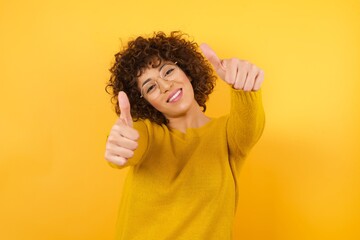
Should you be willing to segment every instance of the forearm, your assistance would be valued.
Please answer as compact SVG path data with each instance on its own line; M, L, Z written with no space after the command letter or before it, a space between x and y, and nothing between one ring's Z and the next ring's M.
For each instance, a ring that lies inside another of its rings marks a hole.
M231 108L227 126L227 132L230 154L238 154L245 156L261 137L264 128L265 122L265 116L263 107L262 103L261 90L257 91L248 91L238 90L232 89L231 94Z

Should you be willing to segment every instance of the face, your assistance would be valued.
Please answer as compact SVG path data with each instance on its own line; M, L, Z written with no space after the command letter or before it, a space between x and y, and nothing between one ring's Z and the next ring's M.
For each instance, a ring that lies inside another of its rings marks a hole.
M194 97L193 89L190 81L186 74L174 63L162 61L160 65L156 67L149 66L149 68L145 69L138 79L138 87L141 92L141 94L154 108L163 113L166 118L169 119L183 116L187 114L194 108L199 107Z

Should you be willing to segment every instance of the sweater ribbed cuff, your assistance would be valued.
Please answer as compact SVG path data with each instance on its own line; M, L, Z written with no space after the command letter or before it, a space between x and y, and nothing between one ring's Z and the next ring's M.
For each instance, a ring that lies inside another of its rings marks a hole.
M235 102L239 102L245 104L252 104L261 102L261 89L257 91L248 91L233 89L232 87L231 94L231 98L235 98Z

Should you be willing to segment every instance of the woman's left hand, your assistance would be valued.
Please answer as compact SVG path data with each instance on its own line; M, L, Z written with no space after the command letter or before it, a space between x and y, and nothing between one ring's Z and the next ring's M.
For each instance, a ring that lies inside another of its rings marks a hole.
M262 69L251 63L247 61L235 58L227 59L220 59L212 49L208 45L203 43L200 47L204 55L213 66L219 77L226 82L231 85L236 89L247 91L255 91L259 90L264 80L264 73Z

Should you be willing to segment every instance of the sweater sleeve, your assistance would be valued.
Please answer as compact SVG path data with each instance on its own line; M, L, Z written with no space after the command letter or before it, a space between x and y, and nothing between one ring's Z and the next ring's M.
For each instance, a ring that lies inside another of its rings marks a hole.
M134 166L141 163L146 154L147 153L150 146L149 141L149 131L147 126L144 121L139 120L133 123L133 127L139 132L138 147L134 152L134 156L133 157L128 159L128 160L124 165L120 166L113 163L109 162L109 165L114 168L120 169L124 168L128 166Z
M231 89L231 106L227 126L227 133L229 153L231 157L235 159L244 158L246 156L262 135L265 123L265 117L261 95L261 90L257 91L252 91L246 92L242 90Z

